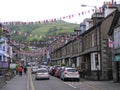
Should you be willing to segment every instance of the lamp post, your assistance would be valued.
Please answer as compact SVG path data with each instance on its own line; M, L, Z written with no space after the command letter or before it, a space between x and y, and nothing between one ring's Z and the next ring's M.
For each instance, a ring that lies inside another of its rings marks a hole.
M89 5L82 4L81 7L93 7L95 10L95 16L97 19L97 10L96 12L97 8L98 7ZM97 21L95 18L95 23L96 25ZM96 26L96 28L97 28L97 27Z
M96 50L97 59L95 59L97 62L96 66L97 72L97 79L100 80L100 71L98 70L100 70L99 66L98 53L98 36L97 23L97 7L95 6L86 5L82 4L81 7L91 7L95 8L95 14L94 12L95 16L94 23L95 24L96 34L96 48L97 52Z

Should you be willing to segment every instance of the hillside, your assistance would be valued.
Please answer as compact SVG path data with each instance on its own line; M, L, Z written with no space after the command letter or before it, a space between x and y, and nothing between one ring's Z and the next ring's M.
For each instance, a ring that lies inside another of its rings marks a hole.
M55 36L59 34L60 33L64 33L71 34L69 33L74 32L74 28L80 27L79 26L79 24L67 23L69 22L61 21L57 21L55 22L38 24L22 25L7 25L8 29L9 28L11 35L11 37L13 40L28 41L41 40L43 36L44 37L51 36Z

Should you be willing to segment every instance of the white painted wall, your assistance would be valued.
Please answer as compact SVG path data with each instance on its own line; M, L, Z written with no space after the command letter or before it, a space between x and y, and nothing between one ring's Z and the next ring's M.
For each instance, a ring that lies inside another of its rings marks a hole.
M101 67L100 66L100 54L98 53L98 61L99 63L97 67L96 68L95 59L95 55L97 52L93 52L95 53L91 53L91 70L97 70L98 67L99 71Z

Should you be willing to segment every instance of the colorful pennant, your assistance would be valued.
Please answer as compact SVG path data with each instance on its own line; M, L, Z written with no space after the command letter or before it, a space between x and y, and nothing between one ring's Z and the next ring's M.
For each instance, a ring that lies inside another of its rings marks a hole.
M20 25L24 25L37 24L43 24L51 22L55 22L59 20L62 20L74 18L76 16L84 15L87 14L94 13L95 10L93 8L92 10L84 11L80 13L74 14L72 14L58 18L48 19L39 21L27 22L14 21L8 22L2 22L3 25L16 25L14 26Z

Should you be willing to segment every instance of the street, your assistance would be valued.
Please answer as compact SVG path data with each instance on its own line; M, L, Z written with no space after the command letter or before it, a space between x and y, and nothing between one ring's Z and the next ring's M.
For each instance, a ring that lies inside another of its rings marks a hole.
M67 81L65 82L55 77L51 76L50 79L51 80L35 80L34 75L34 73L32 76L35 89L36 90L104 90L90 85L84 82L89 82L87 81L81 80L80 82L74 81Z
M21 77L18 75L17 75L12 79L9 81L7 81L6 85L2 88L0 88L0 90L120 90L120 84L118 83L113 83L113 81L94 81L81 79L79 82L73 81L67 81L65 82L53 76L50 76L50 80L35 80L34 74L33 73L32 76L31 80L34 82L31 82L31 85L30 83L30 81L28 77L30 77L28 76L32 74L29 74L25 75L23 73L23 76ZM29 85L28 85L29 83L32 88L30 88L29 89Z

